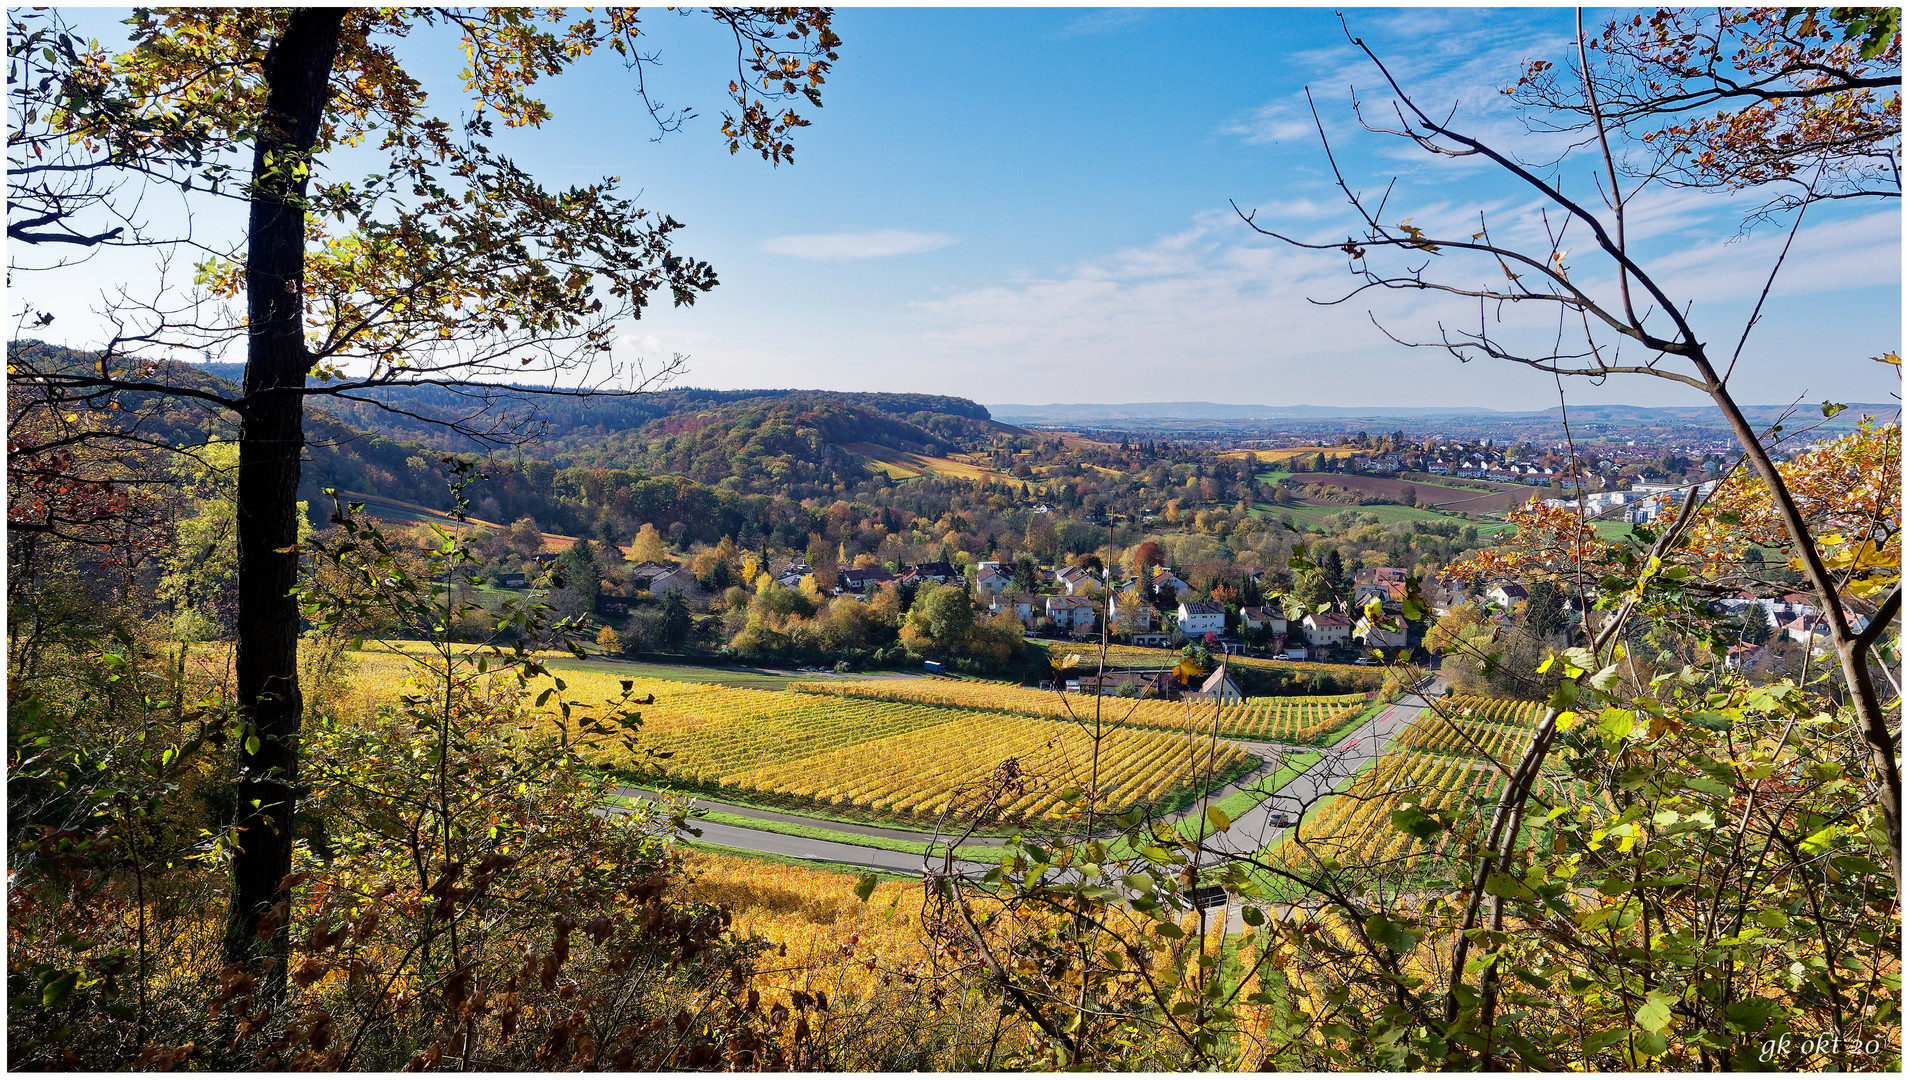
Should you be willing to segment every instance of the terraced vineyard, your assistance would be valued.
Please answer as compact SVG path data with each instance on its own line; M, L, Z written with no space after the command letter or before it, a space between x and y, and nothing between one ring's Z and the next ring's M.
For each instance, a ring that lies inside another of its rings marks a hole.
M915 680L872 680L859 682L796 682L789 689L806 694L926 704L1065 720L1092 718L1096 706L1092 695L1064 694L1001 684ZM1334 730L1362 712L1369 702L1363 693L1312 697L1250 698L1241 704L1220 706L1217 711L1218 732L1225 737L1280 742L1301 742ZM1134 699L1109 696L1100 699L1101 716L1118 725L1196 732L1212 732L1217 712L1211 703Z
M1374 680L1375 685L1379 676L1376 668L1349 664L1333 664L1313 662L1293 663L1253 657L1231 656L1226 659L1229 666L1242 670L1330 671ZM1109 645L1105 662L1112 668L1169 668L1179 661L1180 654L1174 650L1123 645ZM1090 671L1099 654L1098 645L1085 645L1073 650L1081 656L1083 670ZM1059 655L1060 646L1054 646L1055 654Z
M635 751L612 737L586 744L580 753L588 763L707 789L840 807L917 822L938 816L962 793L976 790L1006 759L1016 759L1027 778L1007 808L1037 817L1061 808L1060 792L1085 785L1093 750L1087 733L1072 723L953 700L912 700L896 695L780 692L651 679L633 679L633 695L654 700L639 707L643 720ZM1169 803L1192 784L1197 768L1205 768L1210 745L1201 733L1133 726L1116 728L1100 745L1102 808L1115 813L1142 802ZM400 681L409 669L397 655L366 653L346 705L367 714L406 691ZM564 670L565 696L585 704L617 698L622 680L611 672ZM1237 772L1252 760L1240 745L1221 741L1213 762L1222 774ZM963 684L891 682L850 686L966 688ZM529 701L550 685L539 679L529 687Z
M1343 865L1379 866L1408 869L1452 839L1444 833L1429 843L1392 826L1391 814L1406 804L1455 813L1463 821L1479 801L1498 797L1509 769L1524 751L1545 708L1541 704L1460 695L1439 700L1439 716L1428 710L1400 733L1381 756L1350 787L1307 815L1298 832L1314 856L1334 859ZM1540 778L1536 794L1551 804L1596 800L1611 808L1609 793L1593 791L1567 775L1548 769ZM1272 853L1276 859L1310 861L1310 857L1289 836Z
M1420 752L1395 750L1386 752L1347 789L1304 817L1299 830L1304 846L1289 837L1277 845L1272 858L1309 866L1313 857L1334 859L1343 865L1410 867L1449 838L1437 836L1431 844L1393 827L1390 816L1406 802L1430 809L1462 810L1471 806L1473 796L1494 797L1503 781L1502 775L1482 762Z

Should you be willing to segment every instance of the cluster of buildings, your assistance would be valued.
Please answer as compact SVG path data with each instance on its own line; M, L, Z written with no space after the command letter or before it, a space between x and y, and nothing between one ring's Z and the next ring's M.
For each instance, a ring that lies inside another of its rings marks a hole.
M1649 523L1675 514L1691 487L1684 485L1639 483L1626 490L1616 490L1588 493L1580 499L1545 499L1542 504L1548 507L1564 509L1580 509L1584 517L1629 523ZM1707 498L1717 486L1717 481L1707 481L1694 486L1699 498Z

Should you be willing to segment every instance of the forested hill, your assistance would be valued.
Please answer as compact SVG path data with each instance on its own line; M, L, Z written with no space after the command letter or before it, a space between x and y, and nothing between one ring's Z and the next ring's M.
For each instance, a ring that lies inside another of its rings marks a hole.
M671 389L640 395L552 396L504 386L480 399L463 387L384 388L367 395L388 408L366 401L320 398L315 407L360 430L460 453L495 449L456 432L444 423L485 411L480 424L516 437L509 455L558 465L686 476L709 485L733 476L743 491L786 491L790 485L854 483L869 475L865 455L874 448L935 457L951 451L981 449L995 434L1026 435L1022 430L995 423L985 407L967 399L935 395L792 390L743 390ZM243 372L238 364L205 364L194 370L236 381Z
M498 387L484 399L503 428L538 435L521 447L524 455L548 461L578 453L597 453L604 436L643 430L661 420L673 423L648 430L646 439L677 432L687 426L702 427L784 405L814 403L833 413L844 407L867 418L850 431L839 418L830 421L829 435L905 448L889 439L928 444L955 445L996 428L986 407L964 398L913 393L872 393L792 389L718 390L676 387L645 394L574 397L538 393L535 387ZM480 447L447 427L443 422L467 417L481 405L472 388L425 387L384 388L358 395L391 406L396 412L368 401L325 399L323 409L362 430L419 441L443 450L469 451ZM242 364L214 362L191 367L237 384L242 376Z
M864 485L890 482L877 459L911 455L935 456L1004 442L1019 447L1031 433L990 421L986 408L963 399L926 395L772 391L673 390L635 398L543 399L535 439L495 455L468 492L476 517L506 523L527 515L551 531L626 540L642 523L653 523L680 542L742 536L801 546L818 527L801 499L833 499ZM306 406L306 463L299 496L308 501L316 524L330 509L322 488L359 492L442 510L452 505L441 449L477 449L431 423L372 405L317 397ZM120 393L117 410L96 412L99 424L138 436L145 446L192 446L237 435L231 414L201 399ZM236 398L240 365L162 363L153 380ZM389 393L386 402L421 417L466 415L473 403L448 391L429 388ZM15 341L9 351L43 369L86 371L96 362L92 354L29 341ZM886 502L909 514L944 511L947 495L917 484L893 489ZM157 453L143 470L163 474L171 466Z

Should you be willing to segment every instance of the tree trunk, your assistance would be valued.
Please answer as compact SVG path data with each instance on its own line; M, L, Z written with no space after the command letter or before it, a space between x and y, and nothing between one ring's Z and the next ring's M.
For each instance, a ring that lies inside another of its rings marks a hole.
M301 472L303 389L311 361L304 343L302 280L308 167L326 103L344 9L295 10L265 57L266 111L255 147L246 261L249 340L242 406L237 504L239 607L237 622L236 679L244 735L240 745L236 813L237 843L224 949L229 960L246 961L269 955L280 957L272 982L282 987L288 938L284 925L262 940L258 932L260 916L288 897L281 884L291 871L301 696L297 680L298 600L292 593L297 580L297 490Z

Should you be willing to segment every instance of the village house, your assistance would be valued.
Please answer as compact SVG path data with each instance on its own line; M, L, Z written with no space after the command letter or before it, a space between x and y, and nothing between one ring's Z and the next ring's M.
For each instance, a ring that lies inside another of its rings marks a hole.
M1035 598L1030 594L1018 592L1016 593L997 593L992 596L988 609L991 614L997 615L1003 611L1010 611L1025 626L1032 627Z
M686 568L675 568L651 577L648 582L648 590L653 594L659 596L675 593L689 595L694 595L698 587L694 575Z
M1241 630L1250 633L1269 632L1275 635L1284 635L1287 631L1287 621L1282 611L1276 607L1266 606L1254 606L1241 609L1240 616Z
M1407 633L1402 620L1395 630L1385 628L1380 621L1362 618L1355 627L1353 636L1359 640L1364 650L1381 652L1386 660L1393 660L1407 648Z
M878 567L854 569L844 569L839 572L840 591L865 593L885 583L896 580L895 574Z
M1056 573L1056 580L1070 596L1078 595L1097 580L1092 573L1079 567L1067 567Z
M929 581L944 583L956 579L959 575L952 565L945 562L932 562L910 565L900 579L903 584L918 584Z
M1170 588L1176 596L1183 595L1191 591L1191 586L1176 574L1163 567L1155 567L1152 571L1152 586L1156 594L1163 593Z
M1045 613L1058 629L1070 633L1077 634L1092 630L1096 624L1097 602L1083 597L1051 596L1046 598Z
M997 562L984 562L976 565L975 588L982 593L998 593L1012 586L1013 580L1013 573Z
M1306 640L1316 653L1348 645L1353 623L1347 616L1336 613L1316 613L1307 615L1303 621L1303 633Z
M1199 637L1209 633L1223 633L1225 629L1225 609L1222 604L1208 601L1181 602L1178 608L1179 631L1187 637Z
M1514 583L1500 583L1487 590L1485 596L1491 603L1510 611L1516 604L1529 598L1524 586Z
M1199 691L1189 692L1183 695L1183 700L1191 702L1216 702L1222 705L1237 705L1242 703L1244 699L1238 687L1228 675L1225 664L1222 665L1205 678Z

